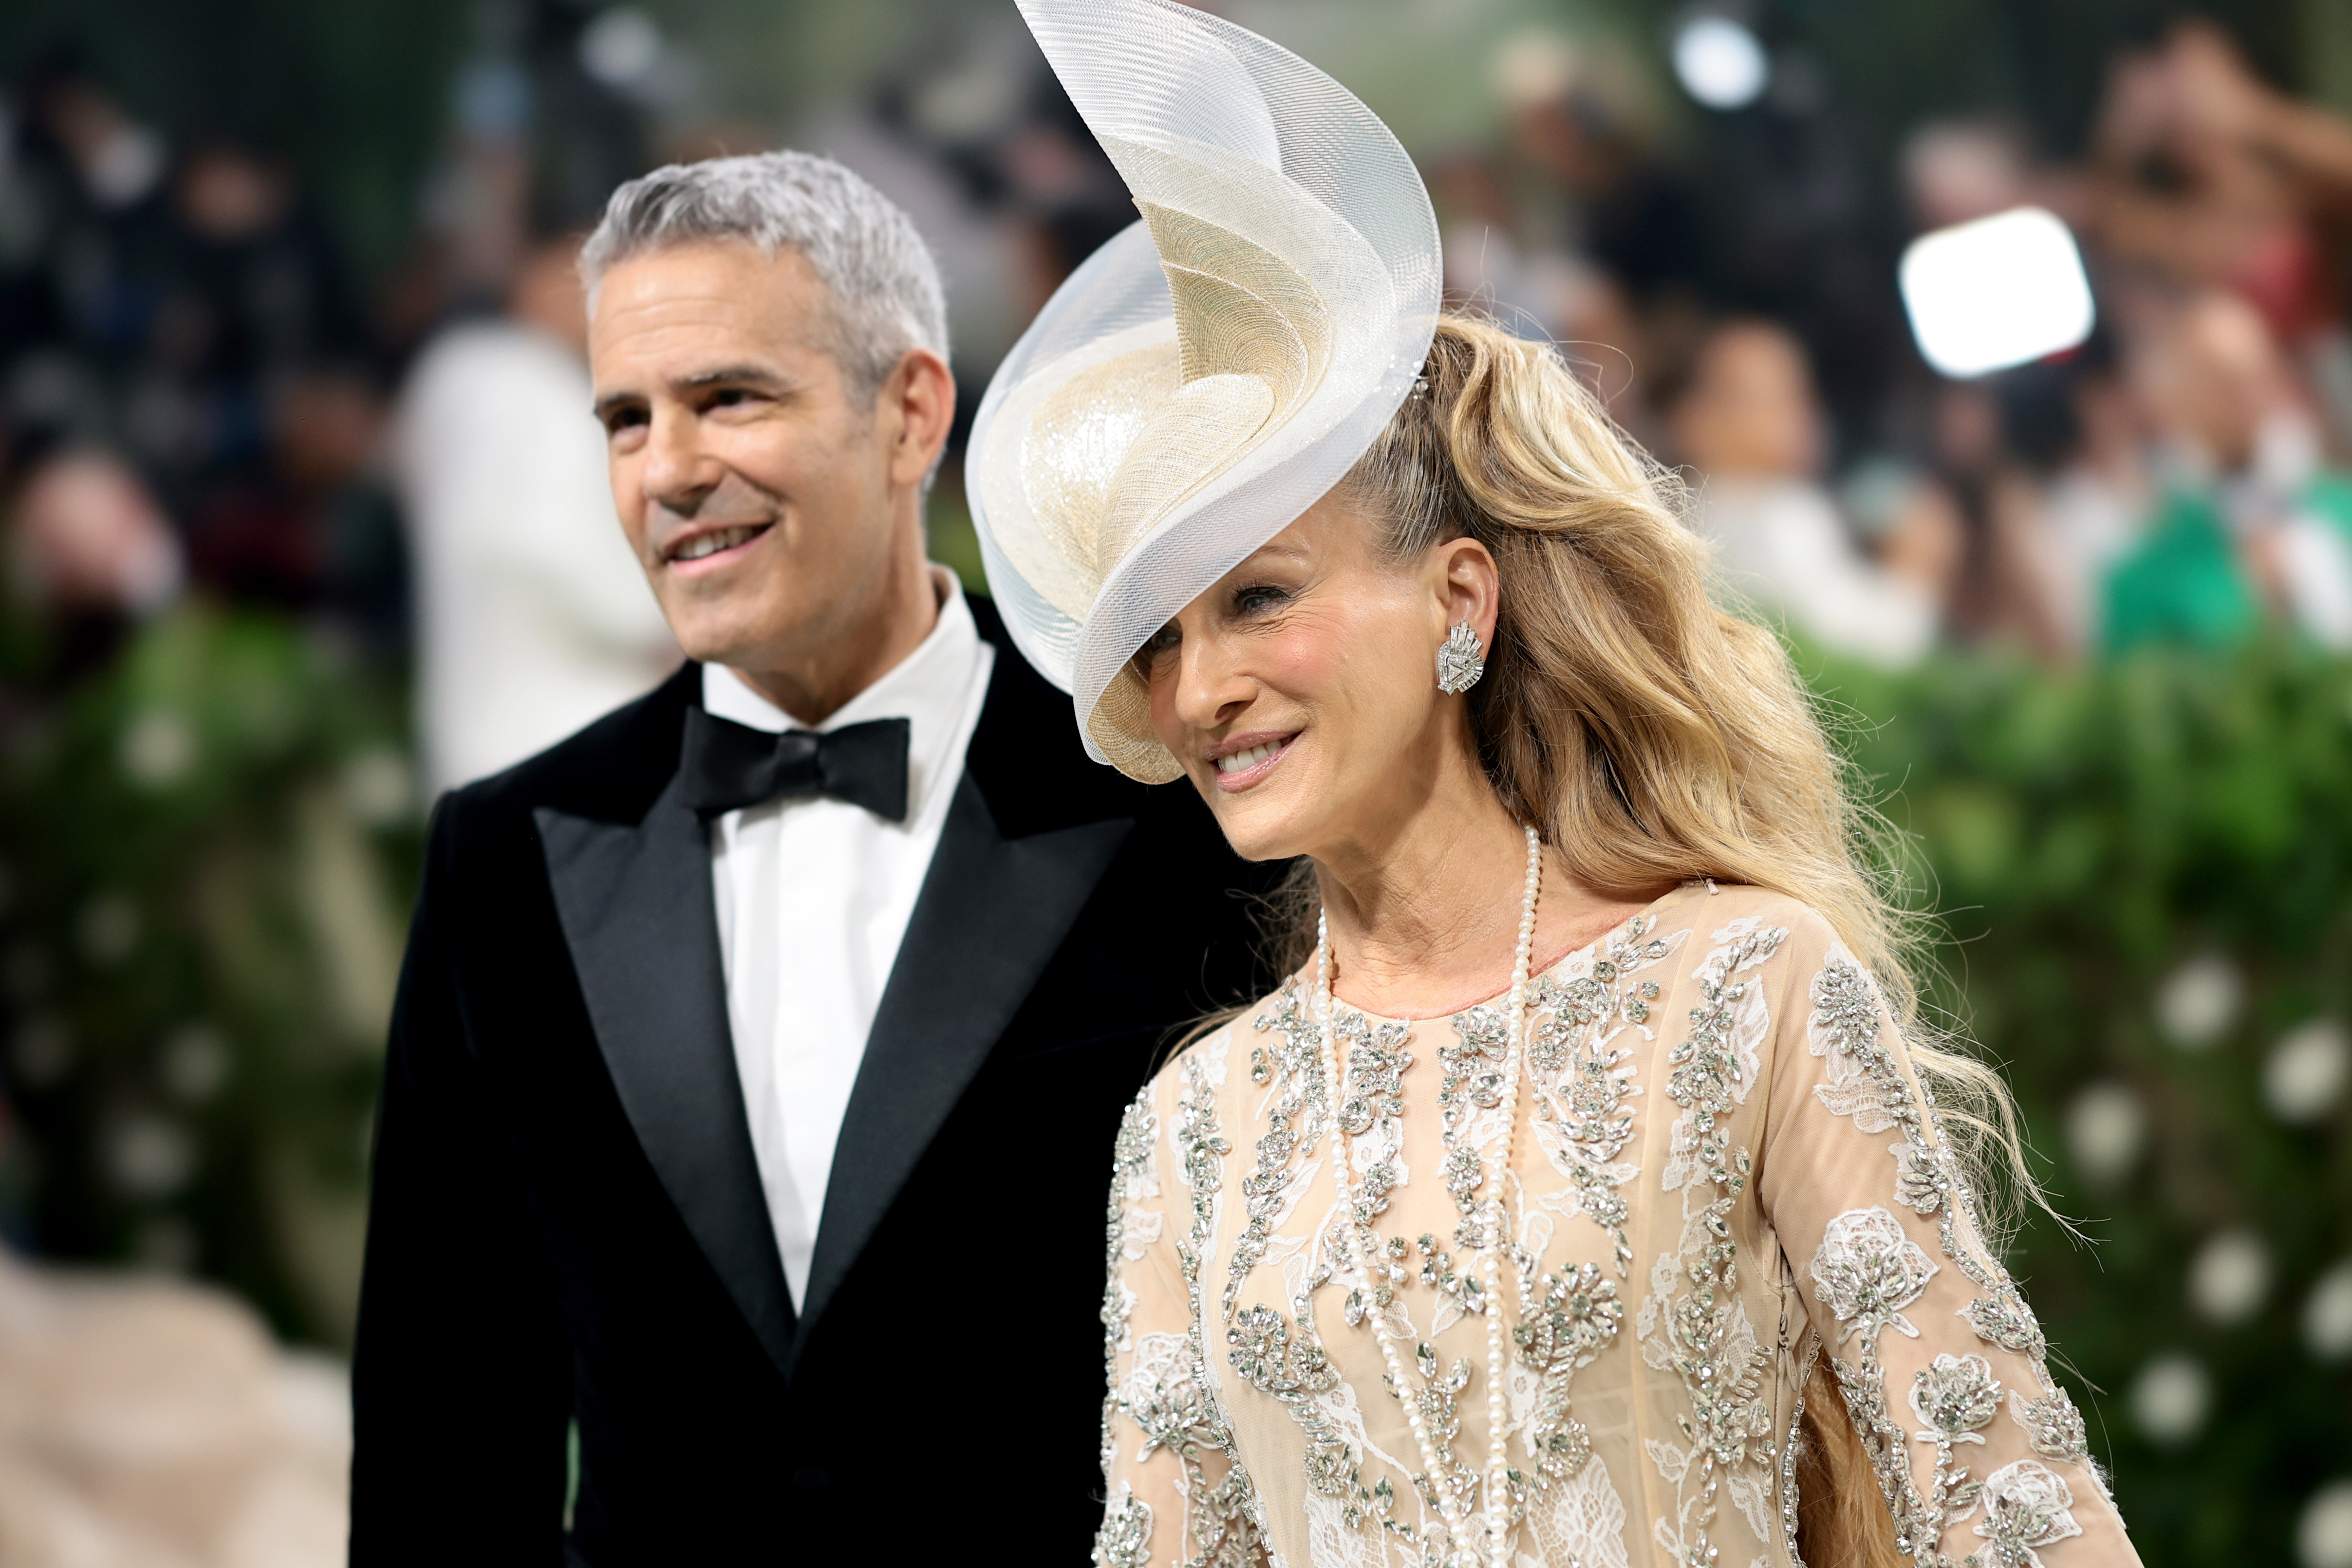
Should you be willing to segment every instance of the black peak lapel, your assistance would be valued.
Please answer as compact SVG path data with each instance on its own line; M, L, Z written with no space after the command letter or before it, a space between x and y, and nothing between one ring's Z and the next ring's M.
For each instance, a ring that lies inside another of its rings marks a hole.
M800 1333L802 1346L917 1164L1062 943L1134 824L1129 817L1093 821L1016 838L1004 836L969 771L961 779L879 1008L842 1127L824 1207ZM999 669L1020 655L1000 648Z
M534 811L561 922L608 1071L641 1145L679 1214L780 1372L789 1374L794 1333L793 1314L751 1138L731 1040L705 827L683 800L675 777L637 822L611 821L542 806Z

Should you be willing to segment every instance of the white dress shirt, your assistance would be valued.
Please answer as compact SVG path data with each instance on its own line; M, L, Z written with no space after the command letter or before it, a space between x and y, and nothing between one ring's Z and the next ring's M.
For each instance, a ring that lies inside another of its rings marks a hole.
M485 322L451 329L422 353L404 392L394 452L418 571L419 651L418 708L425 767L435 791L498 771L542 749L648 689L678 662L678 651L615 516L587 368L566 344L513 322Z
M859 806L824 797L783 798L719 816L711 837L714 889L734 1049L758 1167L793 1301L803 1302L835 1145L877 1012L948 812L987 690L994 652L980 636L952 575L933 568L941 601L936 626L915 652L821 724L804 727L720 664L703 667L704 706L713 716L772 732L813 727L821 732L882 717L909 719L908 818L888 821Z

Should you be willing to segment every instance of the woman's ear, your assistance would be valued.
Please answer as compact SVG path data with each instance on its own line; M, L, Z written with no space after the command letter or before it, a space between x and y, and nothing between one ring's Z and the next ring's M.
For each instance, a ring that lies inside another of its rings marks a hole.
M1493 557L1485 545L1465 536L1437 546L1433 560L1439 579L1436 586L1444 602L1446 628L1466 620L1475 632L1482 647L1491 647L1499 611L1499 572Z

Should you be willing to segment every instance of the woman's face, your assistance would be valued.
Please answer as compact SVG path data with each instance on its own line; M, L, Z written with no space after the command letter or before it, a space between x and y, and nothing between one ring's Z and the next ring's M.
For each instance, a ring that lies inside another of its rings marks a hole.
M1434 547L1419 562L1389 563L1375 549L1375 524L1349 504L1327 497L1192 602L1137 655L1149 681L1153 727L1210 804L1235 851L1252 861L1310 854L1328 861L1355 847L1374 851L1475 755L1464 698L1439 693L1434 658L1453 622L1469 619L1483 647L1491 641L1496 600L1495 565L1484 547L1465 538Z

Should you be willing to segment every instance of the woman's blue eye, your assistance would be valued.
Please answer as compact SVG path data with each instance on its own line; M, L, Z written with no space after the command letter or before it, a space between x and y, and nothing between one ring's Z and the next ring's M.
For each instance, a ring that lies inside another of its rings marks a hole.
M1172 650L1178 645L1181 636L1176 627L1171 623L1152 635L1143 645L1139 652L1142 657L1150 658Z
M1250 613L1281 603L1289 597L1282 589L1261 585L1238 590L1234 597L1235 609L1242 612Z

